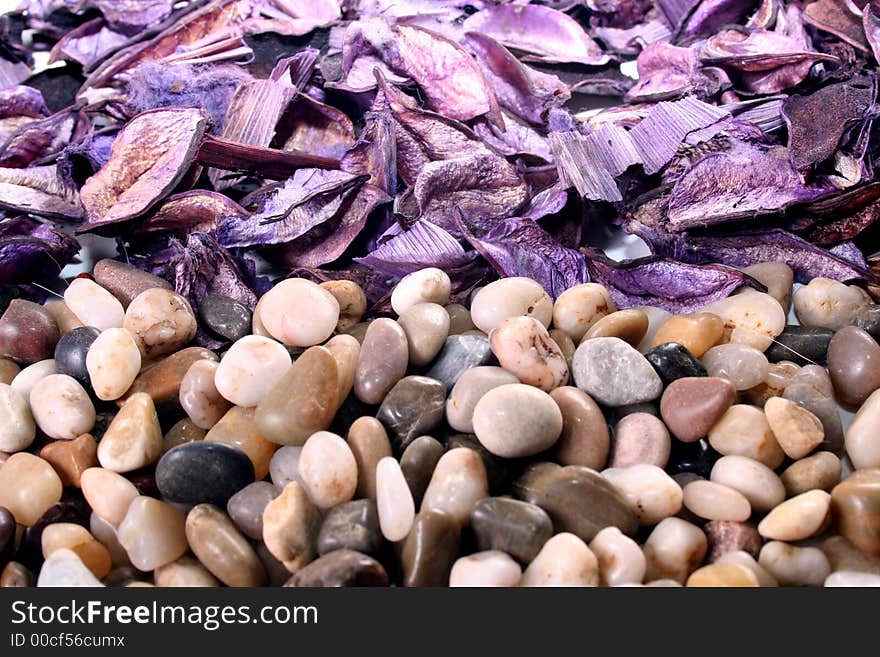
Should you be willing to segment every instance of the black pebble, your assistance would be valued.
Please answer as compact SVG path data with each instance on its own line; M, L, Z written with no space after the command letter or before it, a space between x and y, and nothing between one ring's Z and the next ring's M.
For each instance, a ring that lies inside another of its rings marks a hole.
M57 343L54 354L57 372L71 376L84 386L88 391L91 387L90 378L86 365L87 352L100 333L96 327L84 326L72 330L62 336Z
M671 454L666 469L671 475L683 473L692 473L708 479L715 462L722 456L704 438L696 442L686 443L673 439Z
M204 324L214 333L233 342L251 333L252 323L252 312L245 306L232 298L221 295L208 295L199 302L199 315Z
M822 365L826 364L828 346L834 334L831 329L806 327L798 325L788 325L764 353L770 362L791 361L799 365L805 365L814 363Z
M79 491L68 490L63 499L51 507L31 526L25 529L20 540L15 559L34 572L38 572L44 560L42 552L42 532L48 525L61 522L66 523L74 523L88 528L91 510Z
M15 539L16 523L14 518L10 511L4 507L0 506L0 569L12 558Z
M160 460L156 468L156 483L162 496L169 501L188 504L210 503L224 508L230 497L255 480L253 464L244 452L227 444L213 441L199 441L178 446L167 452Z
M657 372L665 386L678 379L688 377L704 377L708 376L706 369L700 361L688 350L678 343L670 342L658 346L646 353L645 357L651 364Z
M372 556L378 556L383 545L383 540L379 525L378 514L375 502L368 499L361 499L338 505L329 511L324 520L318 536L318 554L322 556L335 550L346 549L354 550Z

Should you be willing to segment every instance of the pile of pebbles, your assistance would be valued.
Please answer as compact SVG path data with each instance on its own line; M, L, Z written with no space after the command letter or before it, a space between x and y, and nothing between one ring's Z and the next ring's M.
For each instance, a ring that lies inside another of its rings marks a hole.
M780 262L748 269L769 291L745 290L690 314L671 315L659 308L618 309L601 284L577 285L554 300L530 278L506 278L476 290L469 305L450 304L450 279L439 269L424 269L401 279L389 300L396 316L361 322L367 303L361 287L349 281L282 280L261 298L253 312L230 298L213 296L200 300L198 315L166 282L122 263L106 259L44 306L15 298L0 317L0 586L446 586L842 586L880 585L880 309L861 289L819 277L793 293L792 271ZM191 345L199 331L227 344L219 352ZM839 407L858 412L845 432ZM800 325L785 324L792 303Z

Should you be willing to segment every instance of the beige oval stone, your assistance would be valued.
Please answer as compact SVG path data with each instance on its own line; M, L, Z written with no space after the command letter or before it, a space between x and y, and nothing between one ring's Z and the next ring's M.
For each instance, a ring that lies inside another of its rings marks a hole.
M194 424L200 428L207 430L215 425L229 409L231 404L220 394L215 385L214 380L218 362L202 358L191 365L181 381L179 393L180 405Z
M708 547L706 536L700 528L680 518L673 517L662 520L653 530L644 544L643 549L647 564L646 581L650 582L662 579L670 579L682 585L691 573L704 561Z
M744 292L710 304L703 308L703 312L708 312L718 315L724 321L724 332L721 342L732 342L745 344L764 352L772 344L772 340L784 330L786 323L786 314L778 301L768 294L752 290Z
M743 272L753 277L768 288L768 293L780 303L786 313L790 310L794 276L792 269L786 264L782 262L764 262L754 264L744 268Z
M689 576L686 583L686 587L710 587L714 588L727 587L756 587L760 586L756 576L750 569L738 564L716 562L698 569Z
M29 365L20 370L12 380L9 385L27 400L29 400L31 392L37 383L44 378L57 373L57 367L54 359L45 359Z
M534 455L552 446L561 434L563 422L562 414L558 406L548 394L534 387L518 383L499 386L485 393L475 405L473 416L474 432L482 445L493 454L506 458L513 458Z
M837 330L851 324L851 321L858 310L869 303L858 287L846 285L836 280L823 277L815 277L795 291L793 298L794 311L801 324L805 326L826 328Z
M474 433L473 420L473 412L478 401L489 391L502 385L520 382L515 375L500 367L490 366L480 366L467 369L453 386L446 403L446 419L450 426L457 431L468 433Z
M459 558L452 566L449 583L450 587L513 587L518 586L522 576L522 569L510 556L503 552L495 550L490 550L476 553Z
M119 525L124 519L130 505L139 495L138 489L130 481L114 471L96 467L88 469L82 473L81 482L83 495L95 514L115 526Z
M60 522L47 525L42 533L41 544L43 557L47 559L55 552L60 549L69 549L75 553L96 578L101 579L111 571L112 561L109 551L85 528L80 525L73 523Z
M599 337L617 337L627 342L634 347L638 346L644 338L649 327L649 320L647 314L638 309L628 309L615 312L601 318L587 330L581 341Z
M437 463L423 498L420 510L434 509L448 513L462 526L468 525L473 506L481 499L488 496L488 480L483 460L476 451L466 448L455 448L445 453Z
M357 485L355 497L377 500L377 466L380 461L392 455L391 444L384 427L375 417L363 416L353 422L348 432L347 441L357 465Z
M62 336L76 328L84 326L84 324L80 321L63 300L56 300L46 303L44 307L55 320L58 326L59 331Z
M433 303L441 305L448 303L451 290L451 280L447 273L438 268L432 267L418 270L403 277L392 291L390 302L393 309L398 315L402 315L406 310L419 303Z
M831 452L821 451L794 463L781 473L780 477L789 498L814 489L818 489L830 491L840 480L842 471L842 465L840 459Z
M463 304L449 304L444 307L450 318L449 335L456 335L476 328L471 319L470 311Z
M442 348L449 333L449 314L441 305L434 303L417 303L405 309L397 320L406 334L409 350L409 361L414 365L420 367L429 363L435 358Z
M89 347L86 357L86 364L92 387L97 397L102 400L115 400L124 395L134 381L141 369L141 352L135 337L130 331L124 328L111 328L102 332Z
M336 361L338 378L337 399L340 405L345 401L352 389L354 383L361 346L357 339L350 335L337 335L330 339L324 346L329 351Z
M262 586L267 583L267 575L262 563L245 537L239 532L226 514L215 506L208 504L199 504L191 509L186 518L185 527L186 538L192 551L203 565L216 577L225 584L232 587L249 587Z
M256 406L266 394L289 369L291 364L291 358L284 346L271 339L254 335L242 337L235 342L223 356L215 374L215 386L222 396L235 405L246 407Z
M85 389L72 377L61 374L52 374L40 380L31 391L29 399L32 416L38 427L50 438L70 440L90 431L94 426L96 418L95 408Z
M600 581L603 586L618 586L626 584L641 584L644 579L646 570L646 560L640 547L633 539L625 535L616 527L606 527L599 532L589 544L591 550L597 558L599 566Z
M357 464L351 449L341 437L328 431L319 431L311 435L303 446L299 461L299 474L309 496L318 508L325 510L352 499L356 491L358 474Z
M587 330L602 318L616 311L616 307L605 287L596 283L587 283L573 286L561 293L553 306L553 325L568 334L575 343L580 342Z
M599 583L599 561L584 541L570 533L560 533L550 538L524 572L520 585L524 587L596 587Z
M712 469L710 477L711 481L727 486L736 490L746 497L753 509L758 512L767 512L782 502L785 498L785 488L782 482L775 472L763 464L753 459L735 455L730 455L719 458Z
M476 327L487 335L504 320L511 317L526 316L533 317L546 327L550 325L553 313L553 301L540 284L530 278L520 277L510 277L494 281L482 288L475 294L471 303L471 318Z
M779 541L795 541L808 538L818 533L827 523L829 514L831 495L825 491L819 490L812 490L787 500L775 508L759 523L758 528L759 533L766 538Z
M91 279L78 277L69 283L64 293L64 303L83 325L96 327L101 331L111 328L122 327L125 314L122 304L107 290Z
M359 400L367 404L380 404L390 389L406 374L409 356L409 351L406 335L400 325L390 318L380 318L371 322L367 328L359 355L354 385L354 393Z
M360 285L351 280L333 280L320 283L320 287L328 291L336 300L339 305L339 318L335 329L341 333L346 331L360 321L367 307L367 300L364 292Z
M658 466L646 464L638 464L623 468L611 468L603 471L602 476L612 483L621 493L636 516L640 525L654 525L666 518L677 514L681 508L683 497L682 488Z
M290 482L283 489L280 495L268 503L263 512L263 539L267 549L277 559L293 574L309 563L317 556L317 539L322 520L321 513L311 501L304 488L297 482Z
M10 511L18 524L28 527L36 523L45 512L61 498L63 488L60 479L50 464L38 457L25 452L20 452L10 456L0 467L0 505Z
M166 503L147 496L140 496L132 501L117 532L120 544L125 548L133 565L141 571L150 571L176 560L186 552L188 548L185 526L185 517L178 509Z
M827 558L819 548L811 547L799 547L778 541L770 541L763 546L759 555L758 564L767 571L783 586L822 586L831 571Z
M257 429L264 438L280 445L302 445L314 433L328 428L339 405L338 393L339 385L337 363L331 352L326 348L318 346L307 349L264 395L257 406L254 421Z
M381 459L376 467L376 500L380 529L384 537L391 542L401 541L410 533L415 517L415 505L411 492L398 462L391 455Z
M43 563L36 583L36 587L62 587L66 588L81 587L102 587L103 585L92 573L75 553L71 550L62 548L56 551Z
M124 548L119 542L117 532L117 527L92 512L89 521L89 529L91 533L108 551L111 557L113 568L131 568L132 565Z
M803 458L821 444L824 439L824 429L821 421L813 413L792 401L779 397L772 397L764 404L764 410L768 423L784 452L793 459Z
M123 326L134 335L145 358L150 359L176 351L191 341L196 334L197 320L190 304L184 297L174 291L161 288L151 288L140 293L131 302L125 312L125 320Z
M845 449L853 464L856 469L880 467L880 442L877 438L878 427L880 427L880 388L871 394L864 402L845 433Z
M174 588L178 587L197 588L219 587L220 583L198 560L189 555L185 555L176 560L159 567L154 571L154 579L156 586Z
M156 462L162 454L163 446L163 437L152 398L147 393L137 393L129 398L114 417L99 443L97 453L99 462L103 468L123 473L132 471Z
M537 387L547 392L567 383L569 378L569 369L565 358L558 346L550 337L546 328L537 320L530 317L521 316L502 320L489 335L490 345L501 366L516 376L522 383Z
M747 498L738 491L730 487L711 481L693 481L685 486L683 490L683 501L688 510L700 517L710 520L727 520L743 522L751 516L751 507Z
M0 451L12 453L25 449L33 442L36 435L36 425L32 416L28 400L6 383L0 383L0 434Z
M744 404L735 404L729 408L708 432L708 439L713 448L724 455L738 455L754 459L774 470L784 462L785 455L768 423L765 415L760 409Z
M708 312L698 312L689 314L673 315L659 327L652 340L652 348L671 342L680 344L690 351L695 357L700 358L707 351L721 340L724 330L724 322L718 315Z
M340 306L335 296L317 284L302 278L291 278L279 282L260 299L258 315L263 326L273 338L285 344L300 347L307 347L319 344L327 340L336 328L340 313Z
M255 409L234 406L217 422L205 436L203 440L208 440L226 443L239 449L245 453L251 461L254 467L256 480L261 480L268 474L271 460L278 447L276 443L266 440L256 428L255 419Z
M756 578L759 586L764 587L778 587L779 584L775 577L768 572L765 568L758 563L752 555L745 551L741 550L727 552L717 559L714 563L728 564L729 563L736 564L750 570Z

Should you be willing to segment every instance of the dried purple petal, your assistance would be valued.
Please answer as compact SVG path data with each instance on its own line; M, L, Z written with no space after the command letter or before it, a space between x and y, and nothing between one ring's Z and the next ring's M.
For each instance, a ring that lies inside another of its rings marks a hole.
M533 127L506 113L502 113L503 131L488 122L477 122L474 126L474 132L488 145L504 156L526 155L549 162L553 162L553 154L548 139Z
M687 20L681 32L682 36L689 37L705 34L709 34L726 25L737 23L750 13L756 4L756 0L702 0Z
M52 49L50 56L50 63L64 59L77 62L87 69L94 65L106 56L129 42L129 37L111 29L103 18L96 18L86 22L63 36Z
M168 232L184 240L190 232L208 233L214 231L220 222L227 217L245 218L249 215L247 211L228 197L218 193L204 190L193 190L171 196L137 227L137 233Z
M426 221L417 221L409 228L405 230L395 223L380 239L377 247L363 258L355 258L355 261L387 276L401 278L410 273L426 267L439 267L446 271L463 266L473 259L474 253L466 253L458 241L449 232L438 226Z
M834 35L858 49L868 52L869 48L862 22L862 17L859 13L859 8L847 0L818 0L805 6L803 14L804 22ZM859 1L859 5L865 4Z
M40 91L32 87L19 85L6 88L0 88L0 119L12 117L23 117L40 118L50 114Z
M863 27L866 39L874 56L874 60L880 61L880 14L876 13L873 2L868 2L863 9Z
M80 247L73 237L46 224L38 224L29 221L30 226L18 224L9 226L10 233L3 231L5 224L15 224L11 221L0 222L0 254L0 285L15 284L46 283L59 274L64 266L72 262Z
M61 178L55 166L34 166L23 169L11 168L0 168L0 207L20 212L67 220L79 220L83 215L83 207L76 189Z
M205 129L206 118L198 109L157 109L140 114L124 127L114 142L109 162L85 183L81 191L82 203L86 210L87 221L78 232L91 231L132 219L144 213L173 189L186 173L195 155Z
M339 158L356 142L355 131L351 121L341 110L319 102L305 94L299 93L281 118L276 137L283 146L284 150L294 150L327 157Z
M469 231L465 233L468 240L487 261L503 276L522 276L531 278L539 282L554 299L571 286L590 281L586 259L579 251L563 246L532 219L510 218L500 223L482 236L476 237Z
M464 30L471 32L480 32L511 48L522 51L536 58L554 62L572 62L590 65L603 65L610 59L586 33L577 21L560 11L539 5L503 4L477 12L464 21Z
M72 135L77 120L76 113L69 111L61 111L47 118L29 123L21 128L4 144L0 144L0 167L24 167L37 160L45 158L60 152L68 143Z
M706 75L699 66L696 49L692 48L682 48L664 43L655 43L646 47L639 55L637 61L639 80L627 93L626 97L630 102L668 100L692 93L711 95L718 91L723 82L730 82L718 75Z
M174 0L90 0L90 4L100 9L108 23L114 28L127 33L133 33L143 28L159 22L171 14L174 4Z
M672 313L684 313L694 311L708 304L725 298L737 288L743 285L751 285L760 289L760 285L750 277L738 270L720 265L695 265L655 256L619 262L614 262L597 251L586 251L587 265L592 282L603 284L619 309L643 306L660 307Z
M397 182L397 154L393 120L388 112L369 112L365 118L365 125L357 142L340 159L340 168L344 171L361 175L370 175L368 183L383 190L389 195L394 193Z

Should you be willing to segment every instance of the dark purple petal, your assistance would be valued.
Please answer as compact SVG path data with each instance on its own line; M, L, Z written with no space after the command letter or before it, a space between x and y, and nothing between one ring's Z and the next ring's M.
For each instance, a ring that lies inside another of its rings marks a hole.
M56 154L65 148L70 140L78 118L73 111L61 111L47 118L25 125L4 144L0 145L0 166L7 167L22 167L27 166L33 162Z
M364 258L355 258L355 261L387 276L399 278L425 267L438 267L446 271L464 266L473 259L474 253L466 253L458 241L448 232L442 228L426 221L418 221L405 230L394 224L379 241L379 245Z
M84 23L66 34L56 43L51 52L50 63L64 59L77 62L87 69L94 65L110 53L118 49L129 42L129 37L109 28L105 20L100 17Z
M394 193L397 183L397 157L394 122L389 112L370 112L366 115L364 128L357 143L350 148L340 159L340 169L354 174L370 176L369 183L383 190L389 195Z
M0 222L0 231L4 230L5 224L12 224L10 234L0 233L0 285L15 284L47 283L59 275L64 266L72 262L80 247L73 237L46 224L39 224L29 229L12 221Z
M563 12L538 5L503 4L477 12L464 21L464 30L485 34L507 46L546 61L559 62L572 62L590 65L603 65L610 59L586 33L578 22Z
M487 122L477 122L474 126L474 132L488 145L504 156L527 155L549 162L553 162L553 156L548 139L531 126L504 112L502 122L505 129L501 130Z
M702 0L687 20L681 32L682 36L689 37L700 35L709 34L726 25L738 23L755 8L758 0Z
M40 91L32 87L20 85L6 88L0 88L0 119L15 117L23 117L40 118L48 115L49 111Z
M694 311L708 304L725 298L741 285L750 285L762 289L756 281L739 270L720 265L695 265L655 256L619 262L614 262L598 251L586 252L589 273L592 281L603 285L607 288L612 299L619 309L645 306L660 307L672 313L685 313Z
M538 193L531 198L527 206L521 211L521 216L527 219L538 220L561 211L569 201L569 195L567 190L561 183L557 183L552 186Z
M866 38L876 61L880 62L880 14L876 13L872 2L868 2L863 9L863 27Z
M351 121L344 112L334 107L318 102L305 94L301 93L296 96L280 119L275 138L279 143L283 143L283 149L303 152L326 157L339 158L356 142L355 131Z
M26 168L0 168L0 206L15 211L68 220L80 220L84 214L79 195L73 186L60 177L56 166L33 166Z
M197 109L157 109L140 114L122 129L113 143L110 159L105 166L87 181L81 190L82 203L86 210L87 222L77 232L92 231L133 219L143 214L177 186L187 172L200 144L206 125L205 115Z
M655 43L646 47L639 55L637 61L639 80L625 95L630 102L645 102L674 99L693 92L703 96L715 94L723 84L730 84L723 72L718 69L701 70L695 48L682 48L664 43Z
M554 299L571 286L590 281L590 276L584 256L578 251L563 246L531 219L511 218L502 222L480 237L476 237L469 230L465 234L468 240L481 255L503 276L521 276L535 279Z
M242 220L250 215L247 211L228 197L218 193L204 190L193 190L171 196L157 208L153 213L137 226L137 233L168 232L184 240L190 232L199 232L206 233L214 231L220 222L227 217L233 217Z
M668 23L673 29L673 33L677 32L684 22L687 17L689 16L700 0L656 0L656 3L666 19Z
M82 141L69 144L58 156L59 169L67 179L81 185L109 161L112 146L116 137L116 133L101 134L85 137Z
M174 0L91 0L91 4L99 8L109 24L113 27L128 34L132 34L144 28L160 22L171 14L174 4Z
M847 0L819 0L805 5L803 16L804 22L834 35L860 50L868 52L869 46L862 23L862 17L858 12L864 2L858 2L859 7Z

